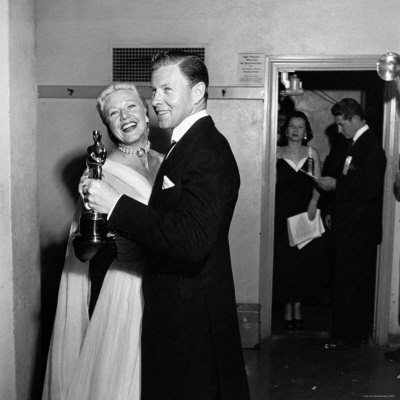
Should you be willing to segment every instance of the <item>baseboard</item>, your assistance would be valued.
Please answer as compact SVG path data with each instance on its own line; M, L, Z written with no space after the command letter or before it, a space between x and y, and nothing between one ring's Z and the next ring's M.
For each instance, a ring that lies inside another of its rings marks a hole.
M260 339L260 304L248 303L237 303L237 310L241 341L242 348L249 349L256 349L259 347Z

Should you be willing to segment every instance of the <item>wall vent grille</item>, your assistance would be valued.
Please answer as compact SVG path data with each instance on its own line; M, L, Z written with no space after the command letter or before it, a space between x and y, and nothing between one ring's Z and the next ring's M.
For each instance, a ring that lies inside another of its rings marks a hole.
M165 51L171 49L182 50L188 53L198 55L204 62L205 58L205 48L201 47L175 47L171 48L167 47L153 47L149 48L143 47L138 48L113 48L113 81L147 82L150 82L151 78L151 59L154 54L161 51Z

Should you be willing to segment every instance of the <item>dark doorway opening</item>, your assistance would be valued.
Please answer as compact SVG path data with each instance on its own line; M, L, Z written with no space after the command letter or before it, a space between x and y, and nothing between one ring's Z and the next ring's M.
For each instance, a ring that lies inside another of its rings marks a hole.
M297 76L302 82L302 86L305 92L311 92L320 97L322 101L333 103L345 97L352 97L352 95L346 96L346 92L352 93L359 92L360 101L367 117L367 123L382 142L383 134L384 100L385 88L385 82L380 79L376 72L372 71L296 71ZM327 281L320 284L324 286L323 295L304 299L302 310L303 318L303 329L296 331L290 331L291 334L318 336L327 336L330 330L331 312L331 293L329 275ZM283 327L282 309L272 303L272 327L271 331L273 335L279 335L287 333ZM284 96L279 99L280 108L285 112L290 111L293 103L289 97ZM315 133L319 135L328 135L330 130L335 129L335 125L332 124L333 119L327 119L325 129ZM326 149L321 149L320 153L326 153ZM280 83L280 91L285 87ZM328 259L320 261L325 263ZM308 110L309 115L313 110ZM278 125L280 120L278 115Z

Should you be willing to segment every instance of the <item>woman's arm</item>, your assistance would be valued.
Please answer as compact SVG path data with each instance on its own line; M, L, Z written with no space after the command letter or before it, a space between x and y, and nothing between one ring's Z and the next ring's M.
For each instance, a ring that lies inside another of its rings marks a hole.
M308 217L311 221L315 218L317 207L318 202L320 195L319 191L315 188L314 187L312 196L309 204L307 209ZM312 157L314 161L314 174L318 179L321 175L321 170L320 159L318 151L316 149L312 148Z

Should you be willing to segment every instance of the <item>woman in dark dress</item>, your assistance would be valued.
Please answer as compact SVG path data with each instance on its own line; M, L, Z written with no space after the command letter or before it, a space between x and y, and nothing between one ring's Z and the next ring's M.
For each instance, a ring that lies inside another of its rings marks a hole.
M301 303L307 297L312 296L319 285L320 277L318 269L322 269L323 243L323 238L316 238L300 249L296 246L292 247L289 244L287 218L304 212L308 212L308 217L311 221L316 217L319 193L314 186L314 179L303 172L311 172L308 166L312 157L312 175L319 177L321 173L320 168L320 158L317 150L305 144L312 138L311 128L307 117L303 112L296 111L287 117L284 127L284 135L277 150L277 171L275 217L274 273L274 305L279 305L283 310L284 329L302 329Z

